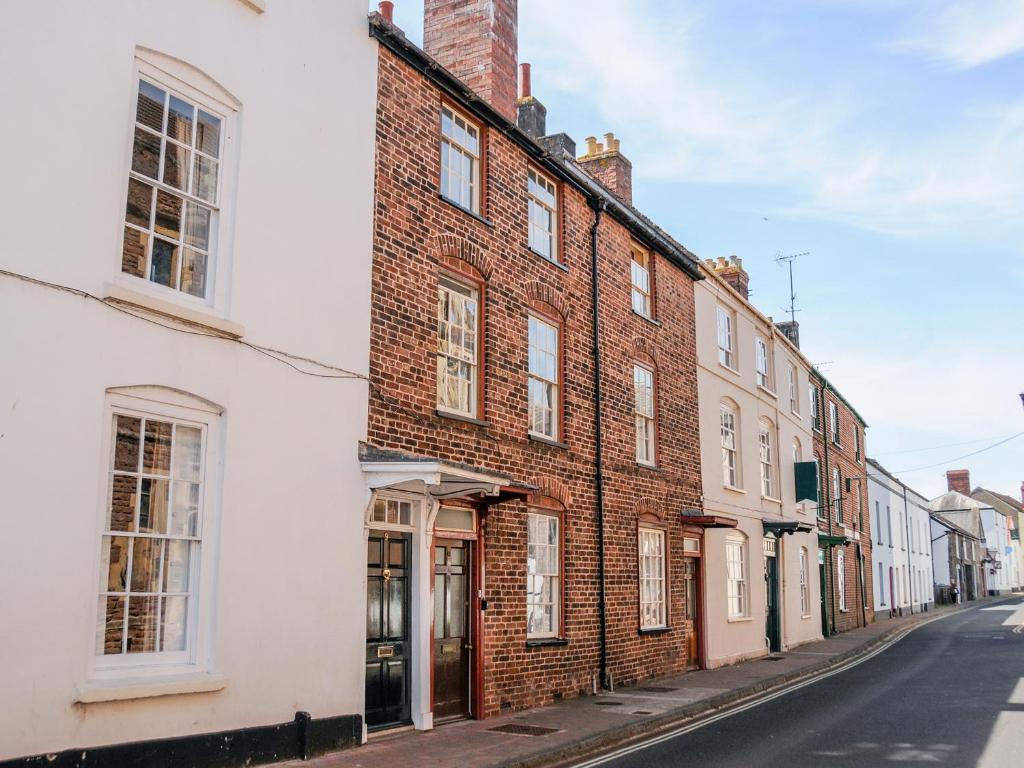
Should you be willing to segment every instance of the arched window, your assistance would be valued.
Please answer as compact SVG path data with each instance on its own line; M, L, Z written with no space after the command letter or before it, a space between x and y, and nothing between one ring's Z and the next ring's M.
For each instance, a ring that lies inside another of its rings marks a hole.
M723 474L723 482L726 487L739 488L742 483L738 448L739 440L739 414L737 406L733 401L726 399L720 403L720 418Z
M774 426L770 420L763 418L759 422L759 456L761 491L762 496L770 498L776 498L777 491L776 489L774 465L775 457L773 434Z

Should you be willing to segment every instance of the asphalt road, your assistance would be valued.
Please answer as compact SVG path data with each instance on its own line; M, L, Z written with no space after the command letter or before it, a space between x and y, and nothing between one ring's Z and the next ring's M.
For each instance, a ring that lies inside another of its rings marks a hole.
M837 768L915 764L980 768L1024 768L1024 627L1014 633L1014 625L1024 625L1024 602L1018 599L958 613L920 627L884 652L856 666L775 699L658 744L600 763L603 768L665 768L688 765L706 768L818 767Z

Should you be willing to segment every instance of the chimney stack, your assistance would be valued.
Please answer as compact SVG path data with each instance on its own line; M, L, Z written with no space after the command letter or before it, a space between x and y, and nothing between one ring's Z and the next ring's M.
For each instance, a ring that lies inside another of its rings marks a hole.
M391 0L381 0L378 4L378 11L384 20L389 24L393 24L393 16L394 2Z
M745 299L749 299L749 276L742 266L742 260L734 255L729 258L719 256L717 260L708 258L705 262L706 266L722 278Z
M517 0L424 0L424 50L510 121L516 123L517 37Z
M578 162L584 170L616 196L628 205L632 205L632 164L620 151L620 140L614 137L614 133L604 133L604 143L599 143L594 136L586 138L586 153L578 158Z
M963 469L957 470L950 470L946 472L948 491L955 491L967 496L971 495L970 478L970 474L969 470Z
M519 68L519 85L517 105L517 125L520 129L534 140L538 140L545 135L546 125L546 107L531 95L531 72L529 63L520 63Z
M775 325L784 336L798 349L800 348L799 335L799 323L796 321L785 321L775 323Z

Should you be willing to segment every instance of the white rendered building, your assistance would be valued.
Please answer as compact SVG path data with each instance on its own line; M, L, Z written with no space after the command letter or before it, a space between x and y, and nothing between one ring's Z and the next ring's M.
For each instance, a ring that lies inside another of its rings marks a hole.
M361 739L365 488L357 453L366 425L376 67L376 45L366 37L366 3L355 0L179 0L176 4L111 0L101 3L17 3L7 5L0 31L0 90L8 119L0 149L5 224L0 231L0 498L6 544L0 567L0 760L73 750L100 764L126 764L139 741L177 738L182 764L201 765L214 753L255 760L292 757Z

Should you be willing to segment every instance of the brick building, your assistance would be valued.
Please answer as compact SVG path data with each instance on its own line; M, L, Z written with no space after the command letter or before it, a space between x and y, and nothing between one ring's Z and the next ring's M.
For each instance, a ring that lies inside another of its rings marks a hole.
M368 602L366 721L371 730L410 722L423 730L448 717L482 717L548 703L611 682L618 684L699 666L703 655L699 615L703 530L717 523L700 513L701 492L694 340L694 283L701 275L695 257L631 207L629 163L610 133L577 161L571 138L545 135L545 108L530 94L528 71L516 100L516 0L481 0L470 4L426 0L426 52L412 45L389 21L389 3L370 18L370 33L379 42L378 105L368 441L360 449L367 484Z
M819 468L818 538L820 578L822 586L822 629L825 636L867 625L874 620L871 521L868 512L868 495L864 420L835 387L815 368L811 376L809 396L811 400L815 455Z

